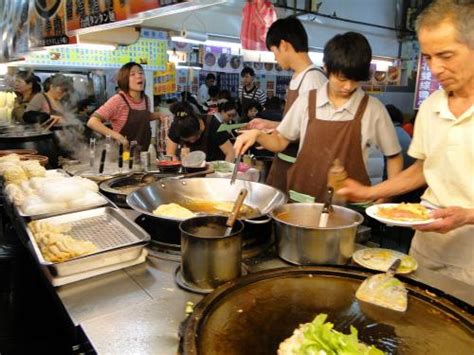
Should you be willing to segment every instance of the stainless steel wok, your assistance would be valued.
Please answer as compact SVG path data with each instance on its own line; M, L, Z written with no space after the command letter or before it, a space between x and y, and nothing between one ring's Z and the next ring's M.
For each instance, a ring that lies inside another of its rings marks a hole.
M166 218L159 217L153 214L153 210L162 204L175 203L179 204L191 200L204 200L212 202L217 201L234 201L242 188L248 189L248 194L244 203L249 206L258 210L258 213L245 221L252 223L267 223L269 220L256 220L254 219L268 214L275 208L286 203L286 195L279 190L267 185L259 183L240 180L236 180L235 184L230 185L229 179L221 178L209 178L175 179L165 179L132 192L127 198L127 203L132 209L155 218L177 221L181 221L181 219Z

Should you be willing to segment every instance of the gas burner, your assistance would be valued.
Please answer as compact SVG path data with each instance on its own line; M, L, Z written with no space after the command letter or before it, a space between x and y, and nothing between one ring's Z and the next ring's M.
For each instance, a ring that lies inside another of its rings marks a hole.
M180 245L165 243L152 239L148 245L147 244L147 248L149 255L157 258L174 261L181 261L181 254Z

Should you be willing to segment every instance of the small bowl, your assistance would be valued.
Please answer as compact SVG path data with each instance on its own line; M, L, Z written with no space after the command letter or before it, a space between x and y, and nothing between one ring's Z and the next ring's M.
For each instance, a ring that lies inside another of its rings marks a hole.
M160 160L162 161L157 161L157 166L160 171L160 172L167 173L178 173L182 165L180 161L179 161Z
M48 164L49 158L46 156L41 155L37 155L25 154L26 155L21 155L20 158L22 160L35 160L39 161L40 165L45 166Z

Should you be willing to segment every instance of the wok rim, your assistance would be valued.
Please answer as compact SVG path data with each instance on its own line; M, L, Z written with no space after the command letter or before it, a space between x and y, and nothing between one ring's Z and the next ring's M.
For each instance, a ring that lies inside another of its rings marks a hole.
M187 219L180 219L168 217L164 217L158 216L148 211L138 207L131 203L134 194L138 194L139 190L146 189L156 184L160 184L165 183L167 179L166 178L150 185L142 187L138 189L127 195L126 202L129 207L134 210L142 214L155 218L168 221L173 221L179 223ZM270 216L271 212L275 209L287 203L287 196L280 190L271 186L262 183L242 180L239 180L252 184L256 184L260 185L273 189L277 191L277 195L281 194L283 201L281 205L277 206L271 211L264 213L263 212L258 215L248 219L238 219L244 221L252 221L261 218ZM204 178L187 178L179 179L179 181L183 182L199 179L205 179L207 180L214 179L231 181L227 178L213 177L206 177ZM202 216L212 215L213 214L198 213L195 217ZM177 180L172 178L169 180ZM158 207L162 204L160 204L155 207ZM220 201L219 199L214 201Z

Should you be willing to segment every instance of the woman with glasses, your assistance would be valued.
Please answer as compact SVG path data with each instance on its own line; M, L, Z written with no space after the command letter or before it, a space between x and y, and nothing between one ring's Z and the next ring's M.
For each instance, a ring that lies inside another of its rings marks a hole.
M48 88L45 88L45 92L41 92L36 94L27 105L23 119L27 123L41 123L51 119L55 124L61 121L65 111L62 100L70 90L71 92L73 87L72 79L62 74L56 74L48 78Z
M201 116L195 113L191 105L187 101L173 104L170 109L175 117L168 133L166 148L167 155L177 156L178 147L186 147L193 151L199 150L205 152L207 157L206 161L224 160L233 161L235 157L233 147L230 141L231 136L226 132L218 132L220 123L215 116Z

